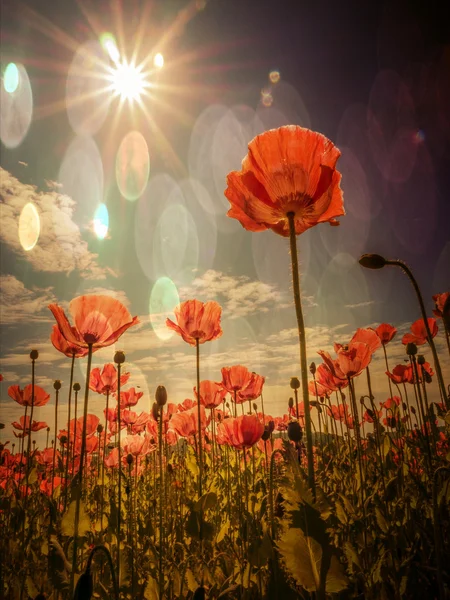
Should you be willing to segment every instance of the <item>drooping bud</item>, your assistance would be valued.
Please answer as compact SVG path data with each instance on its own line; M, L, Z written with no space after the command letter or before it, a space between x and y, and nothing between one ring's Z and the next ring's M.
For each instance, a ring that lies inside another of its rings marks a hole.
M312 362L309 367L310 373L313 375L315 375L316 371L316 366L314 362Z
M364 396L361 396L360 399L360 404L363 405L364 405Z
M297 443L301 441L303 436L303 434L302 429L300 425L297 421L293 421L288 424L287 431L288 436L290 440L295 442Z
M167 392L165 387L161 385L157 387L155 394L156 403L160 406L164 406L167 402Z
M62 435L60 439L61 444L63 445L67 444L68 439L67 436L63 435Z
M93 590L93 580L92 575L89 568L85 572L81 574L77 582L73 598L73 600L89 600L92 598Z
M426 361L425 362L425 357L422 355L418 355L417 358L417 363L420 365L424 365Z
M376 254L365 254L360 257L359 261L360 265L366 268L373 269L379 269L383 268L386 264L386 259L380 255Z
M426 383L428 383L428 384L432 382L432 378L431 374L427 371L423 370L423 377Z
M300 388L300 382L298 378L296 377L292 377L290 381L290 387L295 390Z
M97 433L101 434L103 430L103 425L99 423L97 426Z
M159 417L159 408L157 403L155 401L152 406L152 415L155 420L158 421Z
M53 386L56 391L59 391L61 388L61 381L59 380L55 380Z
M417 345L411 342L406 345L406 354L410 356L413 356L417 354Z
M81 388L80 384L76 382L76 383L73 384L73 389L75 392L79 392Z
M258 408L258 407L256 403L253 403L253 409L256 413Z
M294 401L292 397L290 397L288 401L288 406L291 410L292 409L294 405Z
M114 363L117 364L123 364L125 361L125 355L123 351L117 351L114 356Z
M34 349L32 349L30 353L30 359L33 360L37 360L39 355L38 350Z
M410 409L412 414L415 415L416 413L416 411L414 407L412 405Z
M126 461L128 465L131 465L133 462L133 455L129 453L128 455L127 453Z
M202 585L195 590L193 597L193 600L205 600L206 596L205 588Z

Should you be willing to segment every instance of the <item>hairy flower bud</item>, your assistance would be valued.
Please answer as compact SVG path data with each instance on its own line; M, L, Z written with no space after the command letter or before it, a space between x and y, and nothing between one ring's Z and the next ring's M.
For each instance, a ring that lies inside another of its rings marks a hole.
M417 345L411 342L406 345L406 354L410 356L413 356L417 354Z
M114 363L117 364L123 364L125 361L125 355L123 351L117 351L114 356Z
M129 453L128 455L127 453L126 461L128 465L131 465L133 462L133 455Z
M99 423L97 426L97 433L101 434L103 430L103 425Z
M30 353L30 359L33 360L37 360L39 355L38 350L34 349L32 349Z
M316 364L313 362L312 361L309 367L310 373L313 375L315 375L316 371Z
M155 394L155 398L158 405L159 406L164 406L167 402L167 392L165 387L161 385L157 387Z
M303 434L302 429L300 425L297 421L293 421L288 424L287 431L288 436L290 440L295 442L297 443L301 441L303 436Z
M56 391L59 391L61 388L61 381L59 380L55 380L53 386Z
M157 403L155 401L152 406L152 415L155 420L158 421L159 417L159 408Z
M291 410L292 409L294 405L294 401L292 397L290 397L288 401L288 406Z
M62 437L61 435L60 441L62 445L65 445L66 444L68 440L67 436L63 435Z
M292 377L290 381L290 387L295 390L300 388L300 382L298 378L296 377Z
M75 392L79 392L81 388L80 384L76 382L76 383L73 384L73 389Z

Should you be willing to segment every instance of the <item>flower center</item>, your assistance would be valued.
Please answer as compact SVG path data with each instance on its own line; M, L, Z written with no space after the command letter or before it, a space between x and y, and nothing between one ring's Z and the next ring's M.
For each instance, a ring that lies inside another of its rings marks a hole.
M97 333L91 332L85 332L83 336L84 341L88 344L92 344L96 342L99 338L99 336Z

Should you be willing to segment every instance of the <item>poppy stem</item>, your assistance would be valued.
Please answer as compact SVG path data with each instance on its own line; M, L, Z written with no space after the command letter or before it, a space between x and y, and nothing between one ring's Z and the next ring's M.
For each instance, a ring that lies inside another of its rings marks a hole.
M70 444L70 428L71 406L71 402L73 379L74 368L75 360L75 352L72 352L72 356L70 376L69 386L68 407L67 434L67 452L66 459L65 478L64 501L64 511L66 510L67 502L68 487L68 483L69 463L71 459Z
M201 423L201 419L200 386L200 363L199 344L199 340L200 339L196 338L196 366L197 388L199 397L197 404L198 428L198 446L199 468L199 477L198 484L199 496L199 500L202 496L202 486L203 464L202 442Z
M307 447L308 483L315 496L315 487L312 434L310 405L309 400L307 372L307 364L305 330L301 301L296 237L294 217L294 213L289 212L287 216L289 224L291 261L294 297L298 329L300 350L300 363L302 390L305 414L305 423Z
M70 590L69 597L73 596L74 577L76 569L77 555L77 549L81 498L82 492L84 459L86 448L86 439L87 419L89 392L89 385L93 351L92 344L88 344L87 366L85 392L83 414L83 426L81 439L80 460L78 476L79 480L76 498L75 518L74 529L73 550L72 569L70 581Z
M59 389L55 389L55 442L53 450L52 467L52 472L51 495L52 500L53 498L54 490L55 468L56 459L57 445L57 439L58 431L57 427L58 421L58 407L59 393Z

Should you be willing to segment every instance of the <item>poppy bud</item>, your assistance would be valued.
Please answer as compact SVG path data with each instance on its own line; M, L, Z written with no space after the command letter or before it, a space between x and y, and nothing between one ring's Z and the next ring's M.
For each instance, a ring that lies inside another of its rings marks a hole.
M374 420L374 413L371 409L367 409L367 413L372 420Z
M417 358L417 363L420 365L424 365L426 361L425 360L424 356L422 355L418 355Z
M300 425L297 421L293 421L288 424L287 431L288 436L290 440L295 442L297 443L301 441L303 435L301 426Z
M290 381L290 387L295 390L300 388L300 382L298 378L296 377L292 377Z
M50 427L48 426L46 430L48 433L50 431Z
M360 265L366 268L373 269L379 269L383 268L386 264L386 259L380 255L376 254L365 254L360 257L359 261Z
M74 594L73 600L90 600L92 596L93 592L93 583L92 576L89 569L87 569L86 572L82 573L77 582Z
M414 407L412 405L411 409L410 409L412 414L415 415L416 413L416 411Z
M155 401L152 406L152 415L155 420L158 421L159 415L159 408L157 403Z
M256 403L253 403L253 409L256 413L258 408L258 407Z
M312 362L309 367L309 370L312 375L315 375L316 371L316 366L314 362Z
M97 433L101 434L103 430L103 426L102 424L98 424L97 427Z
M270 438L270 432L267 427L264 430L262 435L261 438L264 442L268 441Z
M273 420L269 421L269 422L267 426L269 430L270 434L271 433L273 432L275 428L275 424Z
M167 466L167 470L169 474L172 474L174 470L173 467L174 466L170 463L168 463Z
M407 355L412 356L416 355L417 353L417 345L411 342L406 345L406 351Z
M34 600L46 600L46 596L43 594L39 593L35 598Z
M56 391L59 391L61 388L61 381L59 380L55 380L53 386Z
M114 356L114 363L117 364L123 364L125 361L125 355L123 351L117 351Z
M133 455L129 453L128 455L127 453L126 461L128 465L131 465L133 462Z
M158 386L155 393L155 398L158 405L159 406L164 406L167 402L167 392L165 387L163 386Z
M73 384L73 389L75 392L79 392L81 388L80 384L76 382L76 383Z
M364 405L364 396L361 396L360 400L360 404L363 405Z
M61 435L60 441L62 445L65 445L66 444L68 440L67 436L63 435L62 437Z
M38 350L34 349L32 349L30 353L30 359L33 360L37 360L39 355Z
M404 401L402 404L403 411L406 412L408 407L407 406L407 405Z
M292 397L290 397L288 401L288 406L291 410L292 409L294 405L294 401Z
M205 600L206 596L205 591L205 589L202 585L195 590L193 597L193 600Z
M432 378L429 372L427 371L423 371L423 376L426 383L428 383L428 384L432 382Z

